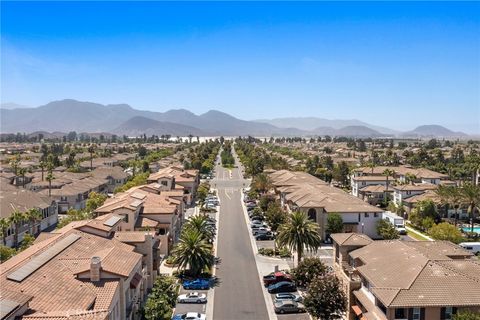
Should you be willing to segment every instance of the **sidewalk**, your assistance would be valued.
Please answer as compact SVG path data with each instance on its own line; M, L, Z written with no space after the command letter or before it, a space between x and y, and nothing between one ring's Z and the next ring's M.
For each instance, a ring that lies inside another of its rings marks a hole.
M429 240L429 241L433 241L435 240L430 237L410 227L405 225L405 229L420 236Z

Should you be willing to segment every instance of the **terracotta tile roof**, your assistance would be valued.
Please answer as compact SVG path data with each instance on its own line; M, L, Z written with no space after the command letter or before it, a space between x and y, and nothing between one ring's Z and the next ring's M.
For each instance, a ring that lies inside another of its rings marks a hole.
M368 280L372 286L372 293L387 307L419 307L452 305L457 306L480 306L480 262L469 258L472 254L453 244L445 241L407 241L394 240L390 241L375 241L370 244L351 252L350 257L354 259L360 259L363 263L356 268L360 275Z
M154 228L158 227L159 223L158 221L151 219L148 218L141 215L140 215L137 220L135 226L137 228L146 228L151 227L149 228Z
M412 185L410 184L404 185L392 186L393 189L401 191L419 191L430 190L434 190L438 188L438 185L431 184L427 183L418 183L420 184L416 184Z
M368 237L367 235L356 233L336 233L331 235L332 238L337 244L347 246L364 246L370 244L373 240Z
M120 232L116 232L114 236L114 238L122 242L138 242L142 243L146 241L146 237L147 233L143 231L122 231Z
M100 256L102 260L102 271L127 277L132 274L142 259L142 255L134 252L134 247L123 243L115 239L109 239L82 232L74 229L70 229L64 233L37 243L0 265L0 280L2 284L2 291L7 290L34 297L29 304L30 309L34 310L34 314L28 316L31 320L37 317L46 318L56 312L61 319L71 319L61 312L69 312L74 309L84 313L91 308L105 308L117 287L114 279L96 284L92 284L85 280L77 279L76 274L82 270L89 269L90 259L94 256ZM33 257L41 254L55 243L71 234L75 234L81 237L48 261L42 266L20 282L9 280L7 276L24 265ZM81 315L74 319L82 319Z

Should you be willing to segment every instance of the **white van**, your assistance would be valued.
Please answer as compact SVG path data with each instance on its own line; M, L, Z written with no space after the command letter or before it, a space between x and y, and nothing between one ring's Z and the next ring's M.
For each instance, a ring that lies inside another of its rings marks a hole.
M463 242L458 245L465 249L475 254L479 253L480 251L480 242Z

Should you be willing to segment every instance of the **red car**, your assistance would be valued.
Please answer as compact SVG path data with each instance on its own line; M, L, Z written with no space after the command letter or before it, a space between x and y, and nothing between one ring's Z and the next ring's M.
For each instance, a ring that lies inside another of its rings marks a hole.
M263 277L263 282L265 287L267 287L270 285L275 284L279 282L285 281L289 282L293 282L291 275L284 272L273 272L275 273L270 273L270 274Z

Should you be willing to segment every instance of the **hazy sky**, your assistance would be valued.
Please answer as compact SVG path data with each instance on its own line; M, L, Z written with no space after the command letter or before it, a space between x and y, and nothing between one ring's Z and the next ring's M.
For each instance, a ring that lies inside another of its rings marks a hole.
M136 108L163 111L173 108L186 108L196 113L217 109L244 119L268 118L290 116L313 116L342 119L356 118L371 123L398 129L410 129L419 124L442 124L456 130L480 133L480 3L417 2L387 3L334 2L275 3L271 2L212 3L111 2L9 2L1 1L1 100L31 106L39 106L53 100L68 98L103 103L127 103Z

